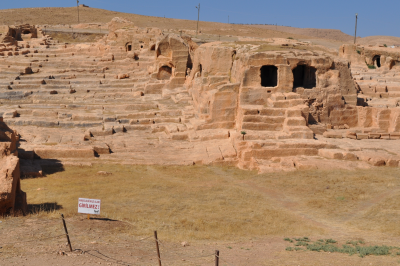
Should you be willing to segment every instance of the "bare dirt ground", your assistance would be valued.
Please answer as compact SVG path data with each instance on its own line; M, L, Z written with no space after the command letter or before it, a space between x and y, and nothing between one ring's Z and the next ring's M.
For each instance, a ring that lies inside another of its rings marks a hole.
M385 36L368 36L370 37L365 37L360 39L358 42L359 43L365 45L382 45L386 44L388 46L393 46L391 45L399 46L400 44L400 39L399 37Z
M112 165L95 165L91 167L68 167L61 171L46 169L48 173L44 178L22 180L22 188L28 192L28 200L32 213L24 217L8 217L0 219L0 265L158 265L153 230L157 230L160 244L162 265L214 265L214 250L220 250L220 265L396 265L400 263L400 256L395 253L384 256L360 256L329 252L287 251L287 246L294 246L283 239L287 237L308 237L314 241L321 239L335 239L340 247L348 241L362 240L366 246L400 246L399 218L397 203L400 196L399 169L374 169L366 171L311 171L257 175L253 173L230 168L204 167L118 166ZM102 200L102 215L88 220L86 215L76 213L76 203L78 195L82 197L98 195ZM74 252L69 252L59 213L64 213ZM114 173L106 178L96 174L99 169ZM185 247L180 244L184 241L190 244ZM39 207L43 210L37 212L32 209Z
M351 42L354 40L354 36L353 36L346 34L339 30L333 29L327 29L305 28L300 28L283 26L265 25L252 25L250 26L255 27L263 29L273 30L290 33L293 34L298 34L313 37L325 39L334 40L342 42Z
M65 236L54 239L24 243L9 245L3 245L0 255L0 261L2 265L30 265L35 266L46 265L158 265L155 241L153 237L147 238L140 238L130 237L117 231L124 229L128 226L118 221L96 220L87 220L81 216L67 219L67 224L71 237L73 252L69 252ZM215 258L214 254L215 250L220 250L220 265L395 265L399 264L399 256L369 256L362 258L356 255L351 256L338 253L299 251L286 251L287 243L280 236L273 236L237 241L201 241L189 242L189 246L184 247L178 242L163 240L162 230L159 237L162 265L214 265ZM46 236L43 232L51 229L62 232L61 220L52 219L46 223L41 219L31 218L27 219L20 219L17 223L14 218L11 226L7 226L7 234L2 234L2 241L17 241L12 236L24 234L26 240L36 237ZM376 244L397 245L399 238L381 239L368 236L369 244ZM336 239L345 243L349 236L354 238L355 234L348 235L336 229ZM313 238L329 237L327 235L317 235ZM6 225L11 222L5 221Z

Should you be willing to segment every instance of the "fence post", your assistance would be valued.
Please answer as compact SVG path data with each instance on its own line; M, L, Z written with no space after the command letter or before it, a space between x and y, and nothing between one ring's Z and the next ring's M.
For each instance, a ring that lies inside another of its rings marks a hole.
M157 231L154 231L155 240L156 244L157 253L158 257L159 266L162 266L161 261L159 247L158 239L157 235Z
M67 230L66 223L64 217L64 216L65 215L61 214L62 219L64 228L65 230L65 232L67 239L70 250L72 253L72 248L71 243L69 237L68 231Z
M219 266L219 250L216 250L215 253L215 266Z

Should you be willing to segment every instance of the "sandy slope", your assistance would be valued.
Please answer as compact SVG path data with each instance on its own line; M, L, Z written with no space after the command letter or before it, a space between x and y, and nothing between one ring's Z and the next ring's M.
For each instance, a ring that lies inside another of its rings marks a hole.
M353 43L353 36L344 33L339 30L331 29L300 28L268 25L241 25L200 21L200 29L203 34L209 34L225 36L242 36L264 38L286 38L291 37L296 39L307 40L336 49L343 43ZM34 8L10 9L0 10L0 24L6 25L21 24L26 23L40 25L70 25L77 24L77 11L76 7L69 7L67 8ZM197 24L195 20L186 20L156 17L110 11L96 8L80 8L80 23L98 23L105 24L115 17L122 17L132 21L139 27L157 27L162 29L185 30L195 31ZM358 43L365 45L387 44L388 46L400 44L400 38L387 36L369 36L371 37L358 38Z
M359 45L360 44L367 45L381 45L385 44L388 46L397 45L395 46L400 46L400 39L399 37L387 36L368 36L370 37L365 37L358 40Z
M333 29L327 29L305 28L300 28L283 26L265 25L252 25L250 26L264 29L275 30L283 32L285 32L293 34L298 34L307 36L334 40L344 42L350 42L354 40L354 37L350 35L346 34L339 30Z
M73 24L77 24L77 10L74 6L73 8L34 8L14 9L0 10L0 24L10 25L26 23L40 25ZM191 30L196 30L197 22L192 20L186 20L154 17L125 13L115 12L101 9L91 8L80 8L80 23L106 23L115 17L122 17L134 22L138 27L157 27L163 29L171 29L178 30L182 29ZM266 30L248 26L209 22L200 22L200 29L202 33L228 35L266 38L275 37L285 38L289 37L298 38L307 38L304 36L271 30Z

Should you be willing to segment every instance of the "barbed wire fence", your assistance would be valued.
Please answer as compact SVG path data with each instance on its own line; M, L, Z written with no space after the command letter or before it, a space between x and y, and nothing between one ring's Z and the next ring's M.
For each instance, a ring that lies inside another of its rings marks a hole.
M140 244L143 249L152 254L137 255L135 256L131 255L131 257L142 260L144 259L151 260L156 259L159 266L177 265L173 263L180 259L181 261L192 262L196 259L208 259L207 262L210 263L215 262L215 266L219 266L220 262L228 266L233 266L236 265L221 256L218 249L214 252L205 254L193 255L189 255L186 253L174 251L174 247L159 239L156 230L153 236L148 236L134 241L130 241L126 243L114 243L111 245L115 246L128 247L128 245L135 245ZM66 222L62 213L61 218L63 225L64 233L60 234L43 236L37 238L12 242L4 242L0 239L0 247L33 242L38 242L53 239L60 239L65 238L70 252L77 252L81 254L85 254L104 261L126 266L135 265L135 263L122 260L98 250L84 250L77 248L73 248L73 245L77 242L79 243L79 235L74 233L71 236L68 231ZM163 255L169 255L168 259Z

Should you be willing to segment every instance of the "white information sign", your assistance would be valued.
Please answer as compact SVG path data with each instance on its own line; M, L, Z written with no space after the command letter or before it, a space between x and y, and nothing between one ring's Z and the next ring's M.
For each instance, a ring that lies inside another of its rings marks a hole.
M79 198L78 205L78 213L91 214L99 215L100 213L100 209L101 201L97 199L93 199Z

